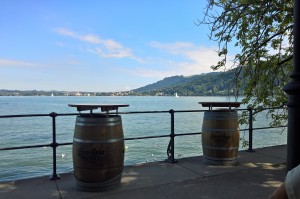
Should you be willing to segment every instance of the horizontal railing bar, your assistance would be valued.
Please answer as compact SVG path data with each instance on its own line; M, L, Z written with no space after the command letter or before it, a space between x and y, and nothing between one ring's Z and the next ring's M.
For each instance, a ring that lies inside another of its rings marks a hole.
M187 112L185 113L192 112L204 112L208 110L174 110L174 113L182 113Z
M61 143L57 145L59 146L72 145L74 143L72 142L68 142L66 143Z
M15 118L20 117L39 117L48 116L49 118L50 114L28 114L26 115L0 115L0 118L12 118L17 117Z
M21 117L41 117L46 116L50 117L52 116L51 113L49 114L32 114L16 115L0 115L0 118L6 118ZM57 113L56 116L74 116L79 115L79 113Z
M131 112L118 112L118 114L137 114L152 113L169 113L169 111L133 111Z
M176 132L175 136L179 136L192 135L200 135L203 133L201 132L197 132L193 133L181 133L177 134Z
M50 144L46 144L42 145L34 145L26 146L14 147L0 148L0 151L9 150L15 150L22 149L37 148L48 147L52 147L52 145ZM56 143L57 146L71 145L74 143L72 142L68 142L64 143Z
M268 129L281 128L285 128L288 126L277 126L275 127L262 127L252 128L252 130L261 130ZM240 129L240 131L247 131L251 129L248 128L246 129Z
M159 138L166 137L170 137L170 135L160 135L156 136L152 136L138 137L128 138L124 138L124 140L133 140L146 139Z
M57 113L57 116L77 116L80 114L78 113Z
M13 150L24 149L35 148L50 147L51 147L51 144L45 144L43 145L34 145L26 146L14 147L0 148L0 151L9 150Z

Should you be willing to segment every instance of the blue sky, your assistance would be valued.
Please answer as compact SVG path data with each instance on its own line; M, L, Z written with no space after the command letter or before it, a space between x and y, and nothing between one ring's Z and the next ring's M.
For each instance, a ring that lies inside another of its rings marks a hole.
M115 91L125 91L144 86L174 75L183 75L187 76L204 73L211 72L210 66L217 63L219 59L217 55L217 43L208 39L209 28L204 25L198 26L194 24L198 19L202 19L206 4L206 0L190 0L186 1L156 0L147 1L133 0L42 0L1 0L0 7L0 89L41 90L90 91L100 92Z

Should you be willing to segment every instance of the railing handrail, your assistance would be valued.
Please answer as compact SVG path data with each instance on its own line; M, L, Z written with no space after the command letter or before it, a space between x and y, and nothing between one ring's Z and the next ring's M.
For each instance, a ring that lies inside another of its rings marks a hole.
M0 119L2 118L6 118L23 117L44 117L51 116L52 113L47 113L49 114L26 114L8 115L0 115ZM122 112L118 112L118 114L138 114L157 113L170 113L170 110L166 110L164 111L134 111ZM198 109L200 110L189 110L191 109L185 110L176 110L170 109L174 111L174 113L187 112L185 113L192 112L204 112L208 110ZM78 113L56 113L58 117L59 116L75 116L80 114ZM279 106L281 107L266 108L258 109L261 110L261 111L275 109L286 109L286 107ZM250 109L248 108L241 108L239 109L235 109L233 110L240 111L245 111ZM252 110L254 110L253 108Z
M52 180L61 178L57 175L56 162L56 149L58 146L71 145L73 142L56 143L56 117L61 116L76 116L80 113L57 113L53 112L48 114L29 114L7 115L0 115L0 119L7 118L33 117L52 117L52 143L48 144L31 145L25 146L10 147L0 148L0 151L14 150L23 149L35 148L46 147L52 147L53 151L53 173L51 179ZM204 112L208 110L175 110L171 109L168 111L138 111L122 112L118 112L118 114L148 114L169 113L171 116L171 130L170 134L162 135L148 136L140 137L124 138L124 140L131 140L148 139L157 138L170 137L170 141L167 150L167 154L168 158L166 160L172 163L178 162L174 157L174 152L175 144L174 140L176 136L197 135L201 134L203 132L183 133L175 133L175 127L174 113L179 113ZM249 142L248 151L253 153L253 130L259 130L275 128L283 128L287 126L280 126L272 127L268 126L264 127L253 128L253 111L252 107L247 109L233 109L239 111L249 111L249 128L241 129L239 131L249 131ZM275 108L268 108L258 109L262 111L273 109L283 109L287 107L277 107Z

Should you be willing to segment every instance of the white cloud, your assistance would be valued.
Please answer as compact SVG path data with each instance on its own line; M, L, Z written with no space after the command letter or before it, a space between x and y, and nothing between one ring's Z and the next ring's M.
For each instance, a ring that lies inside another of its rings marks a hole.
M59 28L55 29L55 32L59 33L59 34L67 36L76 37L76 33L75 33L64 28Z
M212 47L196 46L195 44L187 42L163 43L157 42L155 41L150 43L151 47L159 49L168 53L171 55L175 55L177 61L179 57L183 60L175 62L167 60L163 61L170 64L168 65L173 65L173 68L168 68L170 74L175 73L178 75L192 75L210 72L212 71L211 66L216 64L222 59L218 55L217 51L217 47ZM227 65L231 66L232 62L228 61Z
M22 61L16 60L4 59L0 59L0 67L34 67L39 65L37 63Z
M73 31L67 30L69 29L62 28L59 28L55 29L55 31L56 32L62 35L74 38L75 39L76 39L86 42L94 44L98 44L101 43L101 39L97 36L92 34L81 35Z
M104 39L103 44L107 49L120 49L124 48L122 45L115 41L111 40L105 40Z
M141 61L143 60L139 58L135 56L134 55L131 49L123 46L123 45L118 42L111 39L101 39L99 36L91 34L82 35L73 31L71 31L65 28L58 28L54 31L62 35L64 35L75 39L95 45L89 48L88 51L96 54L102 57L107 58L129 58L133 59L137 61Z
M134 57L131 51L131 49L127 48L104 48L96 47L93 49L92 49L87 50L98 55L105 58L132 58Z
M79 39L86 42L94 44L101 44L103 42L98 36L90 34L86 34L88 35L79 36L78 39Z

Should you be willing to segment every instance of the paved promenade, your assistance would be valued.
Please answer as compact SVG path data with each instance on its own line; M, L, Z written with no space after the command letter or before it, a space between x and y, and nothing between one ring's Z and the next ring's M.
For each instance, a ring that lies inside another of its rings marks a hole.
M233 199L252 199L267 198L285 179L286 145L258 149L253 153L243 151L239 153L239 164L236 166L211 166L204 164L202 156L189 158L179 159L178 163L174 164L170 164L165 162L160 162L124 167L122 182L120 186L116 189L104 192L82 192L77 190L74 179L73 174L62 174L61 179L54 181L49 181L49 176L4 183L0 183L0 198L7 199L46 199L50 198L55 199L75 199L79 198L86 199L94 199L98 198L105 199L163 199L167 198L176 199L187 199L191 198L208 199L228 198Z

